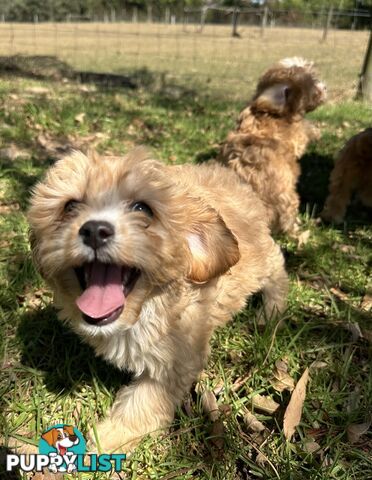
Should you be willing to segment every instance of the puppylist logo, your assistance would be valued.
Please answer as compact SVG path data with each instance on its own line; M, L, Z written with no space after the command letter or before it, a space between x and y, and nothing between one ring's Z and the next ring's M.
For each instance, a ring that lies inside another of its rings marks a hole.
M43 433L39 442L39 454L8 454L6 460L6 467L7 471L12 471L15 469L19 469L24 472L36 471L41 473L45 467L53 473L100 472L121 471L122 462L126 459L126 454L86 454L86 443L84 437L78 429L70 425L62 424L58 424L49 428Z

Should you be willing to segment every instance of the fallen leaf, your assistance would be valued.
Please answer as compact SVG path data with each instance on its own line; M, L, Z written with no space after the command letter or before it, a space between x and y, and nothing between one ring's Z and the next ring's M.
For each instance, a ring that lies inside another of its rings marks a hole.
M257 409L265 412L271 414L276 412L280 405L271 398L267 396L263 396L259 394L257 394L252 397L252 403L253 407Z
M192 418L194 415L192 407L192 403L190 395L189 394L185 400L184 399L183 406L188 417Z
M205 390L201 395L201 402L203 410L209 417L212 422L216 421L219 418L220 414L218 407L217 401L215 395L209 390Z
M261 452L259 452L257 456L255 461L258 465L263 466L267 463L268 460L266 456Z
M224 439L225 435L224 432L224 426L222 420L218 420L213 422L210 432L211 440L214 445L220 450L222 450L223 449L225 440Z
M345 293L338 289L334 287L332 287L331 289L330 287L330 292L335 296L341 300L345 302L346 302L350 299L349 298Z
M232 391L235 392L239 390L247 381L251 376L251 373L248 373L247 375L240 377L237 378L234 382L231 388Z
M50 91L48 88L40 86L36 86L32 87L29 87L25 89L26 94L27 93L36 94L45 94L43 95L50 93Z
M354 322L343 323L344 328L350 332L351 332L352 336L352 343L355 343L359 338L363 338L363 336L362 332L358 323Z
M64 478L64 474L62 473L53 473L48 470L47 468L43 469L43 473L44 475L43 480L63 480Z
M215 387L214 387L213 391L214 395L219 395L224 389L224 381L221 379L220 379Z
M85 93L89 93L97 91L97 87L95 85L91 84L92 85L79 85L77 89L79 91Z
M71 147L68 142L64 139L62 140L58 140L53 138L47 133L40 133L37 137L37 141L40 147L42 147L48 154L53 156L58 154L60 155L66 153Z
M321 361L315 361L310 365L310 369L320 369L325 368L329 365L325 362Z
M23 158L27 159L31 157L30 153L24 150L20 149L14 144L10 144L9 146L4 148L0 149L0 157L5 160L13 161L17 159L18 158Z
M306 394L306 386L308 382L309 378L309 370L307 367L298 382L293 392L289 403L284 414L283 429L286 440L290 440L295 431L295 429L300 422L302 414L303 405L305 400Z
M14 203L6 204L0 204L0 214L4 214L9 213L16 211L17 211L21 208L20 207L19 203L15 202Z
M232 412L232 409L230 405L226 404L222 404L219 406L219 410L223 416L224 415L226 417L230 416Z
M294 381L292 377L288 373L288 365L282 360L278 360L275 364L275 369L273 375L274 377L271 383L274 389L280 392L287 390L291 392L294 388Z
M372 343L372 331L364 329L363 328L362 333L364 338L370 343Z
M361 304L361 308L364 310L368 311L372 310L372 286L370 287L368 287L366 293L363 298Z
M302 232L297 236L298 248L302 247L302 246L307 244L309 240L311 232L310 230L306 230Z
M319 444L317 442L309 440L310 441L305 441L303 445L304 451L308 453L313 454L315 453L320 454L321 450L321 448Z
M355 252L355 247L351 245L340 244L342 245L336 245L335 249L337 250L337 249L344 253L351 253Z
M243 420L249 431L260 433L266 430L266 428L263 424L263 423L258 420L255 415L248 411L245 415L244 414Z
M368 431L371 425L371 421L360 424L350 424L347 428L347 433L348 441L353 444L357 443L362 435L366 434Z
M84 121L86 115L83 111L82 113L76 115L74 118L76 122L82 124Z

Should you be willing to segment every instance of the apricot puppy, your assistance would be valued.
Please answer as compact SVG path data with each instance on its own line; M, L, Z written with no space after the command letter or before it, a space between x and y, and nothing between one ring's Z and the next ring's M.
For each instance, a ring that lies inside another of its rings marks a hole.
M329 186L329 193L323 210L321 216L324 220L338 223L342 222L353 193L356 193L360 201L367 207L372 207L372 127L367 129L350 138L338 155L334 168L331 174Z
M299 197L297 193L297 184L300 174L299 158L303 155L309 142L319 137L319 133L304 117L306 113L316 108L326 99L326 87L317 78L312 64L300 58L290 58L281 61L269 69L259 80L255 94L249 104L240 114L236 130L229 134L221 149L218 160L235 171L245 181L251 185L266 207L270 225L273 232L295 233L299 204Z
M134 371L135 381L121 389L107 418L97 426L102 452L127 451L143 436L170 424L177 406L206 363L209 340L214 328L227 322L234 313L244 308L247 296L262 289L267 316L284 308L287 286L287 277L281 252L270 236L263 206L249 187L241 183L236 175L220 166L194 166L168 167L150 158L146 152L138 148L125 157L88 157L77 151L56 163L47 173L45 179L35 186L28 216L31 228L31 239L35 261L40 271L54 291L61 317L101 356L119 368Z

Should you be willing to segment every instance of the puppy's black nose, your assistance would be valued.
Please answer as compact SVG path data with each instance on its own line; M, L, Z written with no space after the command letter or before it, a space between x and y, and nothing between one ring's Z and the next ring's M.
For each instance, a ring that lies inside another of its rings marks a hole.
M113 225L108 222L104 221L89 221L82 225L79 231L79 234L82 238L84 244L89 246L94 249L97 249L105 245L115 233Z

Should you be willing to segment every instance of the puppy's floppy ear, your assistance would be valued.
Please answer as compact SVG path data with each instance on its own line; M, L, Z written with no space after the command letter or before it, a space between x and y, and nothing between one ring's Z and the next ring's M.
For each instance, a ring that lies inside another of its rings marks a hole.
M199 212L197 221L193 223L187 235L188 246L191 253L191 262L188 279L196 283L203 283L218 276L223 274L239 261L240 255L237 241L233 233L229 229L219 214L212 208L208 206Z
M270 86L264 89L261 93L257 93L252 103L252 107L260 111L277 112L281 112L285 107L287 103L290 92L290 88L287 84L283 83L279 83Z
M54 446L58 436L58 431L54 428L50 430L43 434L41 438L45 440L50 446Z

